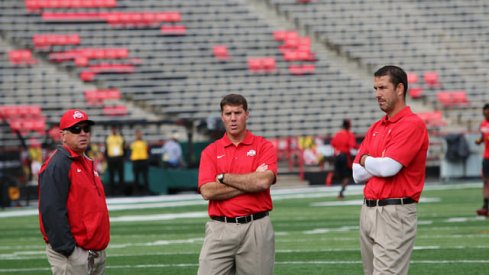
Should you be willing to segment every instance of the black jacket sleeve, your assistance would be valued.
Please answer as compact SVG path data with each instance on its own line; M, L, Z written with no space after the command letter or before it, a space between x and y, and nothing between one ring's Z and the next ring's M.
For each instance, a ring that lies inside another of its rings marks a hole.
M71 233L68 218L66 205L70 186L69 173L71 161L62 151L58 150L50 160L45 169L40 175L39 200L39 210L41 214L43 225L50 244L55 251L67 256L71 255L75 247L75 241Z

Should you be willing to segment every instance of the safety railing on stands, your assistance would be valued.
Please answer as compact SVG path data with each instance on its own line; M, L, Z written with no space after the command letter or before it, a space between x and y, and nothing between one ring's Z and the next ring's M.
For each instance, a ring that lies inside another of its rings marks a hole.
M271 139L272 144L276 147L277 153L278 161L286 161L287 163L288 171L291 172L295 170L294 168L298 169L299 178L304 181L304 166L305 164L303 154L303 150L298 147L297 137L292 137L283 137Z

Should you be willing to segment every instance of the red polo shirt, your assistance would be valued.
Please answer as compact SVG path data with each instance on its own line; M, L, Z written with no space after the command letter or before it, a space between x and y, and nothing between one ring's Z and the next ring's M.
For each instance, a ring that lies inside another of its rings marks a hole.
M277 160L276 151L272 143L261 137L253 135L249 130L243 141L236 146L230 141L226 134L220 139L211 144L203 150L201 156L198 181L199 188L203 185L210 182L214 182L217 175L222 173L241 174L251 173L256 171L257 167L264 163L268 165L268 169L277 175ZM246 193L230 199L215 201L210 199L208 209L209 216L224 216L231 217L244 216L264 211L268 211L272 210L272 202L269 189L264 191L255 193Z
M484 143L485 149L484 148L483 158L488 159L489 159L489 121L485 120L480 124L480 129Z
M331 141L331 144L335 150L335 154L345 153L346 154L350 154L351 149L356 148L357 148L357 146L355 136L351 131L344 129L342 129L335 134Z
M393 159L402 164L403 168L395 175L391 177L373 177L368 180L364 188L364 196L368 199L378 199L410 197L418 202L424 185L426 160L429 142L427 130L425 124L416 114L412 113L410 107L406 107L390 119L386 116L372 125L367 132L364 140L361 145L354 162L359 163L360 156L367 154L373 157L388 157Z

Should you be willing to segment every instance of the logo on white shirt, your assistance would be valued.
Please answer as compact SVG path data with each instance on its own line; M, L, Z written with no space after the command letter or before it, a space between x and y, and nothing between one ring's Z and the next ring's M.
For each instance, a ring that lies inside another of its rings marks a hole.
M247 152L247 156L255 156L256 155L256 151L254 150L250 150Z
M224 157L226 155L219 155L218 154L217 159L220 159Z

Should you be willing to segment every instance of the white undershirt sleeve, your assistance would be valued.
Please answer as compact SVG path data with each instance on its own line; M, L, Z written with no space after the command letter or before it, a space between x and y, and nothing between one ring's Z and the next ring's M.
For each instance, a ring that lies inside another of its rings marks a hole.
M365 168L369 174L379 177L390 177L395 175L403 168L402 164L391 158L387 157L376 158L368 156L365 160Z
M356 184L357 183L363 183L365 182L372 177L372 175L368 173L368 171L358 163L354 163L352 167L353 173L353 178Z

